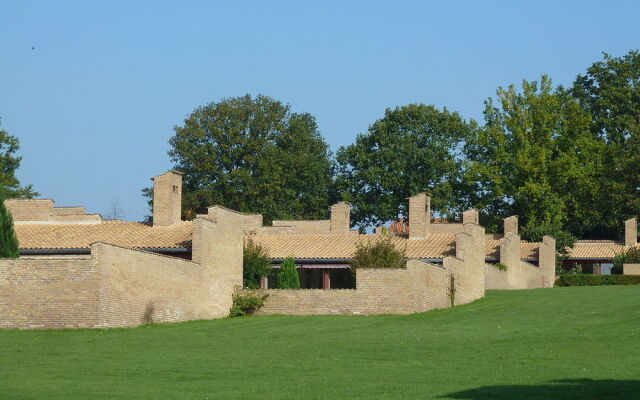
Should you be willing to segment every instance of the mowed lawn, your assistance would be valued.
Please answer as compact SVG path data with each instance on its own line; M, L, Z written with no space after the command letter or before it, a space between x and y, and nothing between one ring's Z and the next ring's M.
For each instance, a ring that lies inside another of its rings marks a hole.
M485 299L465 306L407 316L386 316L254 317L149 326L131 329L60 331L0 331L0 399L347 399L370 398L403 399L430 398L475 399L640 399L640 286L560 288L519 291L489 291Z

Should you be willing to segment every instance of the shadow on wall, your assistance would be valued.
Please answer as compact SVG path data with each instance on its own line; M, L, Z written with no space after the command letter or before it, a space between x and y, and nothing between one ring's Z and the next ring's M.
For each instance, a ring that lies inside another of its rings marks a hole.
M638 399L640 394L640 380L603 380L581 379L565 379L552 381L545 385L520 385L486 386L445 395L443 398L476 400L513 399L572 399L577 400L584 399L612 399L623 400Z

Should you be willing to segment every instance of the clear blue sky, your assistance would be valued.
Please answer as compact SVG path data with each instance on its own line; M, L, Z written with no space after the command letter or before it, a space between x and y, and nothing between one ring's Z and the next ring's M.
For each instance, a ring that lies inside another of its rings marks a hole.
M111 200L117 199L127 219L140 220L148 209L139 189L150 185L149 178L170 168L167 142L174 130L195 107L224 97L262 93L291 104L295 111L312 112L333 151L350 142L389 107L420 102L459 111L465 118L481 119L483 102L498 87L549 74L557 84L569 84L605 51L619 56L640 46L640 1L470 1L466 2L388 1L226 1L123 2L7 1L0 2L0 116L3 128L21 140L23 163L18 175L23 183L32 183L42 196L55 199L57 205L85 205L90 212L107 212Z

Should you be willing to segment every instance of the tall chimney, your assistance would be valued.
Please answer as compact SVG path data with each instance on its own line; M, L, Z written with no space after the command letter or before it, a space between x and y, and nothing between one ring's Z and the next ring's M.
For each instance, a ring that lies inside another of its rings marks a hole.
M473 208L463 212L463 224L469 223L473 223L474 224L479 225L479 212L477 209Z
M518 230L519 230L518 224L519 220L517 215L513 215L503 219L504 232L505 236L508 233L513 233L518 234Z
M350 204L346 202L342 201L335 204L330 207L330 231L333 233L345 233L349 232L350 226Z
M632 218L624 222L625 231L624 236L624 242L625 246L634 246L637 242L637 218Z
M169 171L150 179L154 181L153 196L153 226L168 226L181 221L182 174L175 171Z
M409 239L424 239L429 229L430 219L430 195L423 192L409 198Z

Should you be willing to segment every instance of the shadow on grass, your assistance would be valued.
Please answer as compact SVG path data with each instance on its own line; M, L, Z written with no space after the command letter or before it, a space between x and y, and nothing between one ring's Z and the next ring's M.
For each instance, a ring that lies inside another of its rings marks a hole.
M640 380L603 380L581 379L566 379L553 381L543 385L521 385L487 386L453 393L443 396L444 398L470 400L519 399L608 399L627 400L640 398Z

